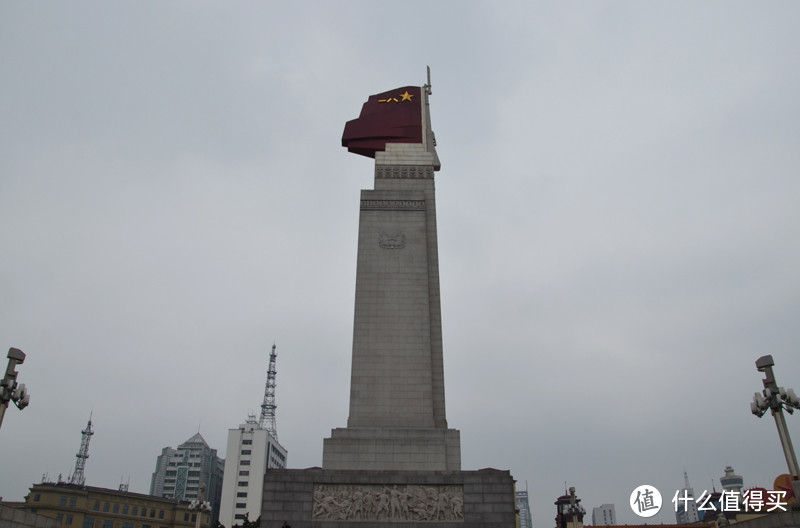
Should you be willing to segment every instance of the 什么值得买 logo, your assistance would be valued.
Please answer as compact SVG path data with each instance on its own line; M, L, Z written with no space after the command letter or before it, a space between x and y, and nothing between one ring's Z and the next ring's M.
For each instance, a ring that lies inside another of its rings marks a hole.
M741 511L770 512L777 510L786 511L786 491L771 491L754 488L742 492L727 490L713 494L705 490L696 498L690 495L689 490L685 489L676 491L672 499L675 512L681 511L685 512L689 510L689 504L694 502L697 512L713 511L718 512L737 512ZM641 517L652 517L660 511L662 504L662 498L660 492L652 485L641 485L634 489L630 497L630 506L634 513Z
M634 489L630 497L630 504L633 512L642 517L648 518L654 516L660 511L662 504L662 498L658 489L650 485L641 485Z

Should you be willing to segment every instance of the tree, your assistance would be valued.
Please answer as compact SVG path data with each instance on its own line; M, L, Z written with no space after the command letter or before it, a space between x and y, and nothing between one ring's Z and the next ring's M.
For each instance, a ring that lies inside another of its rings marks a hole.
M249 514L245 512L245 516L241 524L234 524L232 528L260 528L260 515L256 520L252 521L249 520Z

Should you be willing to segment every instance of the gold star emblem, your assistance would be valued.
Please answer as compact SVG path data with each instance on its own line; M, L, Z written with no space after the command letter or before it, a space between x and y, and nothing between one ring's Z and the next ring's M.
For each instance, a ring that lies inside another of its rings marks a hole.
M400 94L401 98L401 102L403 101L407 101L412 102L412 100L413 94L409 94L407 90L406 91L406 92L402 94Z

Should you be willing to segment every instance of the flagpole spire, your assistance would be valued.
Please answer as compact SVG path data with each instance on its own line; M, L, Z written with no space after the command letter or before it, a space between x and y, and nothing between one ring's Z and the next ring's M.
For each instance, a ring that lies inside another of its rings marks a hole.
M432 93L432 88L430 72L430 66L426 66L427 70L427 84L424 85L425 91L427 95L431 95Z
M438 171L441 166L435 147L437 146L435 135L432 129L430 115L430 108L429 97L432 93L432 87L430 75L430 66L426 66L427 72L427 83L422 87L423 97L423 143L427 151L433 154L434 158L434 170Z

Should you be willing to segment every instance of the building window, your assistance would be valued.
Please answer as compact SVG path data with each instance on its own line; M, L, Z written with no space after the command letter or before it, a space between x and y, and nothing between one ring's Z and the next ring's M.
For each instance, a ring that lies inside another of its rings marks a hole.
M240 460L240 465L243 466L249 466L250 464L250 460L242 460L241 462Z
M251 450L247 449L248 450L241 450L241 455L249 455L251 454Z
M150 512L150 518L155 518L155 513L157 512L153 509L151 509Z
M119 504L114 504L113 507L113 513L119 513Z
M189 513L185 513L184 516L184 521L187 522L189 521Z
M246 498L247 496L247 492L237 492L237 495L235 496L242 498Z
M35 494L34 497L34 502L38 502L40 499L40 494Z
M233 517L237 520L243 520L245 518L245 514L235 514L235 517Z
M103 508L103 512L109 512L110 506L110 504L108 503L104 503Z
M65 496L61 496L60 499L60 504L61 506L65 506L67 502L67 497Z
M134 527L133 523L129 522L123 522L122 524L122 528L134 528Z
M142 517L146 517L147 513L147 509L143 507L141 511L141 515Z
M246 508L246 503L236 503L236 508Z
M104 520L103 523L103 528L113 528L113 520Z
M100 503L99 501L95 501L93 509L95 511L99 511L100 507Z
M240 470L239 473L240 476L249 476L249 470Z
M252 440L248 439L243 439L242 441L242 445L250 445L252 444Z
M70 507L75 507L76 505L76 497L70 497L69 504Z
M57 521L59 525L62 523L63 517L63 513L58 513L57 516Z
M67 514L65 524L70 525L72 525L73 521L73 515L71 514Z
M122 512L123 514L127 515L129 511L129 506L127 505L123 505Z
M94 519L92 518L85 518L84 520L83 527L81 528L94 528Z
M134 516L138 514L138 506L133 506L132 509L131 515L135 515Z
M159 519L164 519L164 511L162 510L160 511L159 512Z

